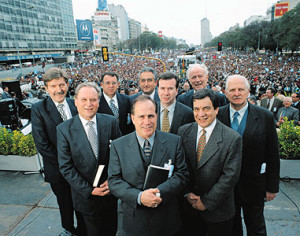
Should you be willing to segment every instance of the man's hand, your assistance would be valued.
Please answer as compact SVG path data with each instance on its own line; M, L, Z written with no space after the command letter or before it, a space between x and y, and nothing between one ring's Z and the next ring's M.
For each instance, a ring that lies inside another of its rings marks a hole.
M148 189L142 192L141 197L141 203L145 206L154 208L158 206L162 201L162 200L163 199L156 195L156 193L160 193L159 189L155 188L156 189Z
M187 196L188 203L189 202L192 206L192 207L198 210L202 211L206 210L206 208L202 202L200 196L198 196L193 193L189 193Z
M277 194L275 193L266 192L266 201L271 201L275 198Z
M110 193L110 190L109 189L107 179L105 182L101 184L99 188L98 187L93 189L92 194L93 195L100 196L104 196Z

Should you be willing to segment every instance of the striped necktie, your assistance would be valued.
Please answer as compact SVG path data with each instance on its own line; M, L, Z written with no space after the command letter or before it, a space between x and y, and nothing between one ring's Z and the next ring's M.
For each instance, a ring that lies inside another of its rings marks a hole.
M168 113L169 112L168 109L165 108L163 111L164 111L163 116L162 124L162 128L161 130L165 132L169 132L170 127Z
M119 112L117 106L116 107L115 102L112 98L110 101L110 108L112 111L114 115L117 119L118 121L119 119Z
M64 120L62 121L66 121L68 119L66 113L64 111L64 104L59 104L58 103L57 108L60 114L62 119Z
M197 149L197 161L199 164L199 162L201 158L206 145L206 132L204 128L202 131L202 134L200 138L199 139Z
M87 122L88 128L88 139L92 148L94 154L96 158L97 160L98 158L99 150L98 143L98 139L97 135L93 126L94 122L93 121L89 121Z
M151 146L150 142L146 139L145 138L143 150L145 155L147 158L148 159L150 159L151 153Z

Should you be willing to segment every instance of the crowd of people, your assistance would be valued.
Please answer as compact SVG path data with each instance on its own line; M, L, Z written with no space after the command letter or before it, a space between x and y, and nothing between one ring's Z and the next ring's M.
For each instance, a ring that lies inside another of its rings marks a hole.
M56 196L60 211L62 227L66 230L60 235L115 235L117 231L122 235L160 235L243 236L241 209L246 227L247 235L267 235L263 211L265 201L272 201L279 190L279 155L276 125L280 126L286 117L299 125L299 75L300 71L298 58L272 54L260 55L248 52L204 52L200 54L201 62L189 66L185 77L179 78L180 70L175 63L180 51L164 51L159 53L143 54L166 62L166 73L161 62L134 57L112 56L110 62L102 63L100 58L93 56L67 64L65 69L53 67L40 78L36 76L26 76L22 81L43 87L49 96L32 105L31 117L33 137L37 148L43 157L45 178ZM167 176L148 188L143 185L150 165L167 170ZM99 180L95 182L95 176L100 164L104 168ZM121 94L131 89L135 91L129 96ZM260 94L265 94L258 105L256 99ZM279 90L282 94L282 101L277 94ZM77 225L73 224L76 213Z

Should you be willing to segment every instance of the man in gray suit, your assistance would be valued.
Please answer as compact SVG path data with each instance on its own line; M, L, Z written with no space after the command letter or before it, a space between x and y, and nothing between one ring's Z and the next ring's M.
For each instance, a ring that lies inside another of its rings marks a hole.
M180 127L178 133L182 138L186 159L190 173L190 180L183 205L183 213L184 231L187 235L232 236L233 217L235 213L234 204L234 187L239 177L241 164L242 144L242 139L239 134L224 125L216 119L219 108L219 100L216 93L208 89L202 89L193 94L193 105L195 120L196 122Z
M57 144L59 168L61 173L70 185L71 189L74 207L78 212L82 213L86 227L88 236L104 235L111 236L116 235L117 223L117 199L110 193L107 181L107 171L109 159L109 146L111 141L121 136L121 134L117 120L114 116L97 113L101 92L99 88L95 83L85 82L77 86L75 93L75 104L78 111L78 115L57 126ZM105 166L99 181L99 186L95 187L93 184L99 164Z
M275 119L279 109L279 107L280 109L283 105L282 101L279 99L275 97L275 89L270 87L270 88L267 89L266 93L267 97L263 99L262 99L261 103L261 107L263 107L267 109L273 113Z
M169 72L165 72L160 75L157 81L158 93L161 102L157 102L158 106L158 112L157 129L175 134L178 132L178 128L185 124L193 122L194 120L193 112L191 108L175 100L178 92L179 82L178 76L176 74Z
M136 131L111 142L110 160L108 172L108 184L113 195L121 200L124 213L123 224L123 228L125 235L133 236L159 235L175 235L181 229L181 223L177 198L186 185L188 178L188 173L181 144L181 138L176 135L156 130L157 115L156 112L156 103L148 96L141 95L133 102L131 115ZM170 167L170 177L161 184L154 188L147 189L143 189L147 169L150 164L162 167Z
M283 103L284 107L279 108L278 112L276 116L277 123L275 124L279 127L283 122L284 124L284 117L287 117L288 120L293 120L295 125L298 125L299 119L299 111L298 109L291 106L292 104L292 98L290 97L285 97L283 101Z

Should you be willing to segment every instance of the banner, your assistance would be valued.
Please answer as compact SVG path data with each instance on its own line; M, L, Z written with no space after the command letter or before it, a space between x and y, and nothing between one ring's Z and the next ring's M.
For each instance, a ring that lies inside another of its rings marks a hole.
M94 34L94 45L97 46L101 46L100 29L95 29L93 30Z
M76 20L77 32L78 41L93 41L93 31L92 22L87 20Z
M94 14L94 20L96 21L111 20L111 17L110 12L106 11L96 11Z
M283 16L287 11L288 13L289 7L289 2L285 2L283 3L279 3L275 4L275 10L274 15L275 17L279 17Z

